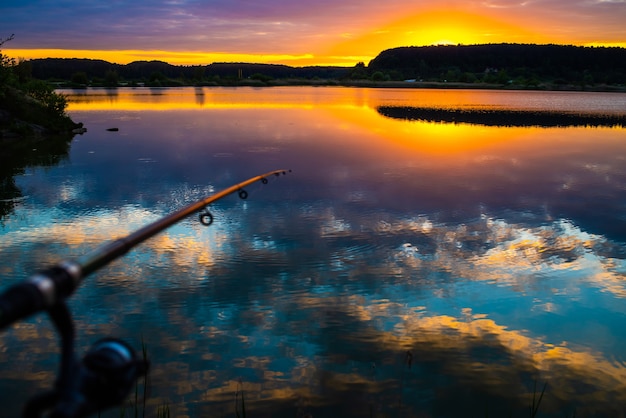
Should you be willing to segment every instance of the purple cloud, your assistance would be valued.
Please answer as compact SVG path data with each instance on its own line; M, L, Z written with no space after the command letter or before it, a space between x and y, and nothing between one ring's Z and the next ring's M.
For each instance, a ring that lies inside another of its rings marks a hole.
M392 21L429 8L447 6L477 13L490 12L524 24L532 24L530 17L550 23L556 33L579 37L584 41L610 39L626 41L626 0L472 0L468 1L386 0L312 0L305 2L293 0L166 0L153 1L137 0L111 0L104 2L97 0L4 0L0 9L0 37L16 35L9 47L19 49L104 49L109 50L132 49L245 53L308 53L314 45L328 45L340 41L343 33L361 33L387 25Z

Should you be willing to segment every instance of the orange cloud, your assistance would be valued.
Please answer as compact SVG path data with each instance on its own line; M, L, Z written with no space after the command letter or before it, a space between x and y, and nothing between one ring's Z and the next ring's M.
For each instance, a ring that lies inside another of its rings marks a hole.
M181 44L161 50L144 49L112 50L90 49L5 49L4 53L13 58L81 58L100 59L120 64L141 60L161 60L176 65L205 65L215 62L247 62L281 64L296 66L321 65L352 66L359 62L368 62L385 49L403 46L418 46L442 44L454 45L461 44L465 45L491 43L550 43L595 46L626 46L619 33L597 27L587 21L579 22L574 18L556 20L546 11L541 12L522 3L505 6L489 3L484 7L478 8L469 4L452 5L447 8L427 8L419 7L386 14L355 16L355 23L341 27L331 24L325 29L320 28L318 34L283 39L273 52L266 45L252 44L246 48L223 45L220 50L208 49L178 50Z
M507 21L479 14L462 11L453 11L440 9L421 12L396 20L386 25L359 35L345 34L345 40L330 48L331 53L337 55L351 54L355 51L361 51L361 55L369 55L373 57L383 50L400 46L416 46L440 44L474 44L507 42L516 43L538 43L547 42L547 38L533 31Z

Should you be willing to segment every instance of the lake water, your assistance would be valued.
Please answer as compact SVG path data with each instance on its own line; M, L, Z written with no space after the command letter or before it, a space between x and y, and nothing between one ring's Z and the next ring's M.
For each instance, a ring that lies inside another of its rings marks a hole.
M206 228L193 215L88 277L68 302L77 328L77 348L81 355L95 340L107 336L122 338L139 350L144 340L151 360L147 417L166 404L175 417L235 416L243 395L246 416L437 417L480 416L526 416L546 383L538 417L624 416L626 409L626 132L626 94L445 90L282 87L278 88L195 88L62 91L69 99L68 113L89 130L65 147L42 155L38 145L23 151L39 157L6 175L0 229L0 285L3 289L58 261L76 258L200 198L272 169L291 169L291 174L247 187L248 200L231 195L210 206L215 222ZM16 416L26 399L52 386L58 362L58 338L47 316L39 314L0 334L0 402L3 416ZM425 107L474 115L470 121L431 117ZM102 416L120 416L117 409Z

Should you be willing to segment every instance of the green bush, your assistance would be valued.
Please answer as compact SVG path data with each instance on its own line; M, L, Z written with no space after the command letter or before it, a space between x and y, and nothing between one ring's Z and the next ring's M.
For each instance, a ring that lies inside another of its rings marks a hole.
M71 79L71 83L74 85L79 86L86 86L89 84L89 80L87 74L84 72L77 72L72 75Z
M44 81L32 79L23 85L22 89L27 95L40 102L52 115L65 116L65 110L67 106L67 101L66 97L57 93Z
M371 77L372 81L385 81L389 79L389 77L384 74L384 73L380 71L377 71L373 73Z
M33 135L65 133L69 132L77 126L66 113L67 103L66 97L55 92L52 86L44 81L33 79L30 74L30 68L22 62L18 65L15 60L5 55L0 51L0 107L7 116L0 126L0 136L7 135L16 135L20 137L25 137ZM0 39L0 47L6 42L14 38L12 36L5 39Z
M22 92L28 97L36 101L53 117L57 116L62 118L66 117L65 110L67 106L67 99L62 95L56 93L53 88L44 81L32 79L28 66L23 63L17 64L15 60L3 54L0 49L0 100L6 101L7 97L13 95L9 89L16 89ZM9 37L4 39L0 39L0 47L5 43L13 39L13 34ZM13 103L16 111L23 106L18 103Z
M259 73L256 73L252 75L251 74L250 79L255 80L257 80L266 83L274 79L273 78L273 77Z

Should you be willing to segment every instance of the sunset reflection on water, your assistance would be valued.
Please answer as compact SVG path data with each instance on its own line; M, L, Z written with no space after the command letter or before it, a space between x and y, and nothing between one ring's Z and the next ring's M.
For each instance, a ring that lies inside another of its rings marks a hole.
M233 415L235 395L244 392L247 412L254 416L369 416L382 413L406 416L456 416L467 410L498 416L526 416L533 393L548 383L540 416L606 416L620 414L625 395L624 338L626 258L626 130L618 127L503 127L400 119L381 115L379 106L498 107L537 106L566 103L585 112L610 109L626 95L588 96L595 106L565 100L568 94L515 92L476 92L292 87L267 89L217 88L89 90L70 94L70 115L86 124L87 133L74 139L69 156L59 166L29 170L15 179L24 199L1 223L0 258L3 286L22 279L44 265L86 253L103 242L127 234L185 204L267 170L286 166L294 172L269 184L250 187L247 201L232 197L210 206L216 222L206 229L192 217L148 241L88 279L70 300L82 347L107 334L129 339L137 348L143 338L153 361L149 408L168 403L176 416ZM14 411L27 398L53 381L57 342L46 318L38 315L1 336L0 388L21 384L21 398L1 399Z

